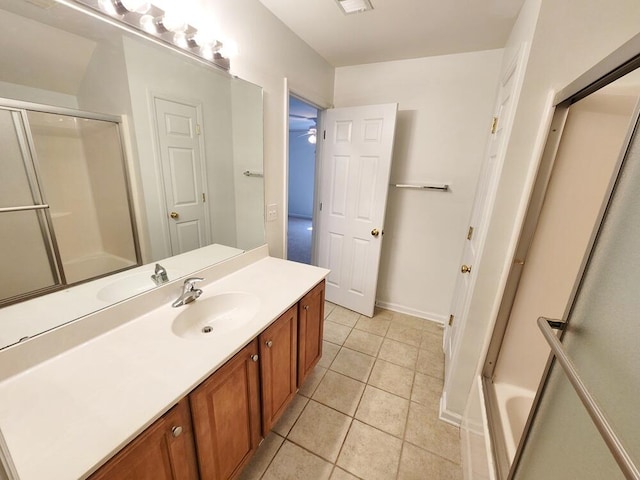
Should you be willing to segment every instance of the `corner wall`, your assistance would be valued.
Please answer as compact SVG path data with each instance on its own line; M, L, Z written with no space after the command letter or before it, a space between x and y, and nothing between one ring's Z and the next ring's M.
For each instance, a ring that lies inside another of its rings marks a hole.
M398 102L399 107L390 183L449 183L451 190L447 192L390 188L385 223L385 232L378 285L377 300L380 305L440 322L448 318L460 254L467 231L471 208L489 129L503 50L494 50L336 68L334 103L339 107Z

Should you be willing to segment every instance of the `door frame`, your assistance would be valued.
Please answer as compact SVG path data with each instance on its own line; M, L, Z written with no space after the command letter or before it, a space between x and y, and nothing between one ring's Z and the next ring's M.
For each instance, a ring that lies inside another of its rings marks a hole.
M283 257L286 261L288 255L287 248L288 223L289 177L289 130L288 126L289 118L289 100L290 96L302 101L314 107L318 110L318 115L316 125L318 141L316 143L314 181L313 203L312 216L312 224L311 265L317 265L317 226L320 220L318 213L318 201L319 195L318 180L321 174L322 143L319 139L320 133L323 129L325 110L333 107L333 105L324 106L317 102L308 99L308 97L291 88L289 84L288 78L284 78L284 114L283 118L285 123L284 134L284 150L285 164L284 173L283 196L282 218L283 226Z
M160 141L157 122L156 98L174 103L178 103L193 107L196 111L196 117L202 131L205 129L202 108L202 102L198 100L175 96L161 91L152 90L148 92L149 97L149 109L152 123L151 125L155 162L155 167L159 182L157 187L161 208L163 212L162 219L160 224L164 238L169 250L170 256L174 255L171 239L169 220L167 213L166 181L163 173ZM207 163L206 158L207 158L204 140L204 133L197 136L201 153L200 163L202 174L202 190L207 200L203 204L205 220L205 227L207 231L210 243L213 237L209 204L210 195L208 189Z

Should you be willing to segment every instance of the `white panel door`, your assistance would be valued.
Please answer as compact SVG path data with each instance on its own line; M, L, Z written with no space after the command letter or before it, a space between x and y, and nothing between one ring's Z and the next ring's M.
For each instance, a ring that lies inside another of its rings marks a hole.
M386 104L369 106L332 109L326 111L321 160L320 201L318 241L318 264L331 270L326 283L326 299L367 316L373 316L383 229L398 104Z
M210 244L210 235L204 191L203 167L202 163L203 155L199 134L197 107L156 97L155 101L156 121L164 186L172 256Z
M460 269L454 291L451 310L452 314L444 333L445 373L445 380L447 379L451 366L459 331L466 322L471 295L475 282L475 271L483 249L487 231L487 225L493 206L498 182L504 161L506 145L513 121L514 111L524 72L523 60L526 49L522 48L501 75L499 89L496 101L495 113L487 150L478 183L471 215L468 237L462 252Z

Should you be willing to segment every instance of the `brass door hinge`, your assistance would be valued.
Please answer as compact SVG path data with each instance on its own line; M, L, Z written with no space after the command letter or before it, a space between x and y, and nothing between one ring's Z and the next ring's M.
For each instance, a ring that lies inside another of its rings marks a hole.
M201 135L201 126L198 124L197 123L195 129L196 135Z
M449 317L448 325L451 326L452 326L454 319L455 318L453 314L452 313Z
M202 193L202 202L204 203L206 202L206 198L205 193Z
M491 134L495 134L497 130L498 122L498 117L493 117L491 129Z
M473 236L474 231L474 227L473 226L469 226L467 237L467 240L471 240Z

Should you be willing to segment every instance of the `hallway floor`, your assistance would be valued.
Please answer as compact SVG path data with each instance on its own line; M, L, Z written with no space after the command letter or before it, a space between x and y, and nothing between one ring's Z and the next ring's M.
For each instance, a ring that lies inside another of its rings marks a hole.
M243 480L346 480L353 479L376 480L461 480L459 429L438 419L439 400L443 385L442 328L434 323L414 317L379 309L372 319L327 302L325 306L324 347L322 359L300 390L287 411L261 445L256 454L239 477Z
M298 217L288 216L287 244L287 259L291 261L302 263L311 264L312 230L312 220Z

